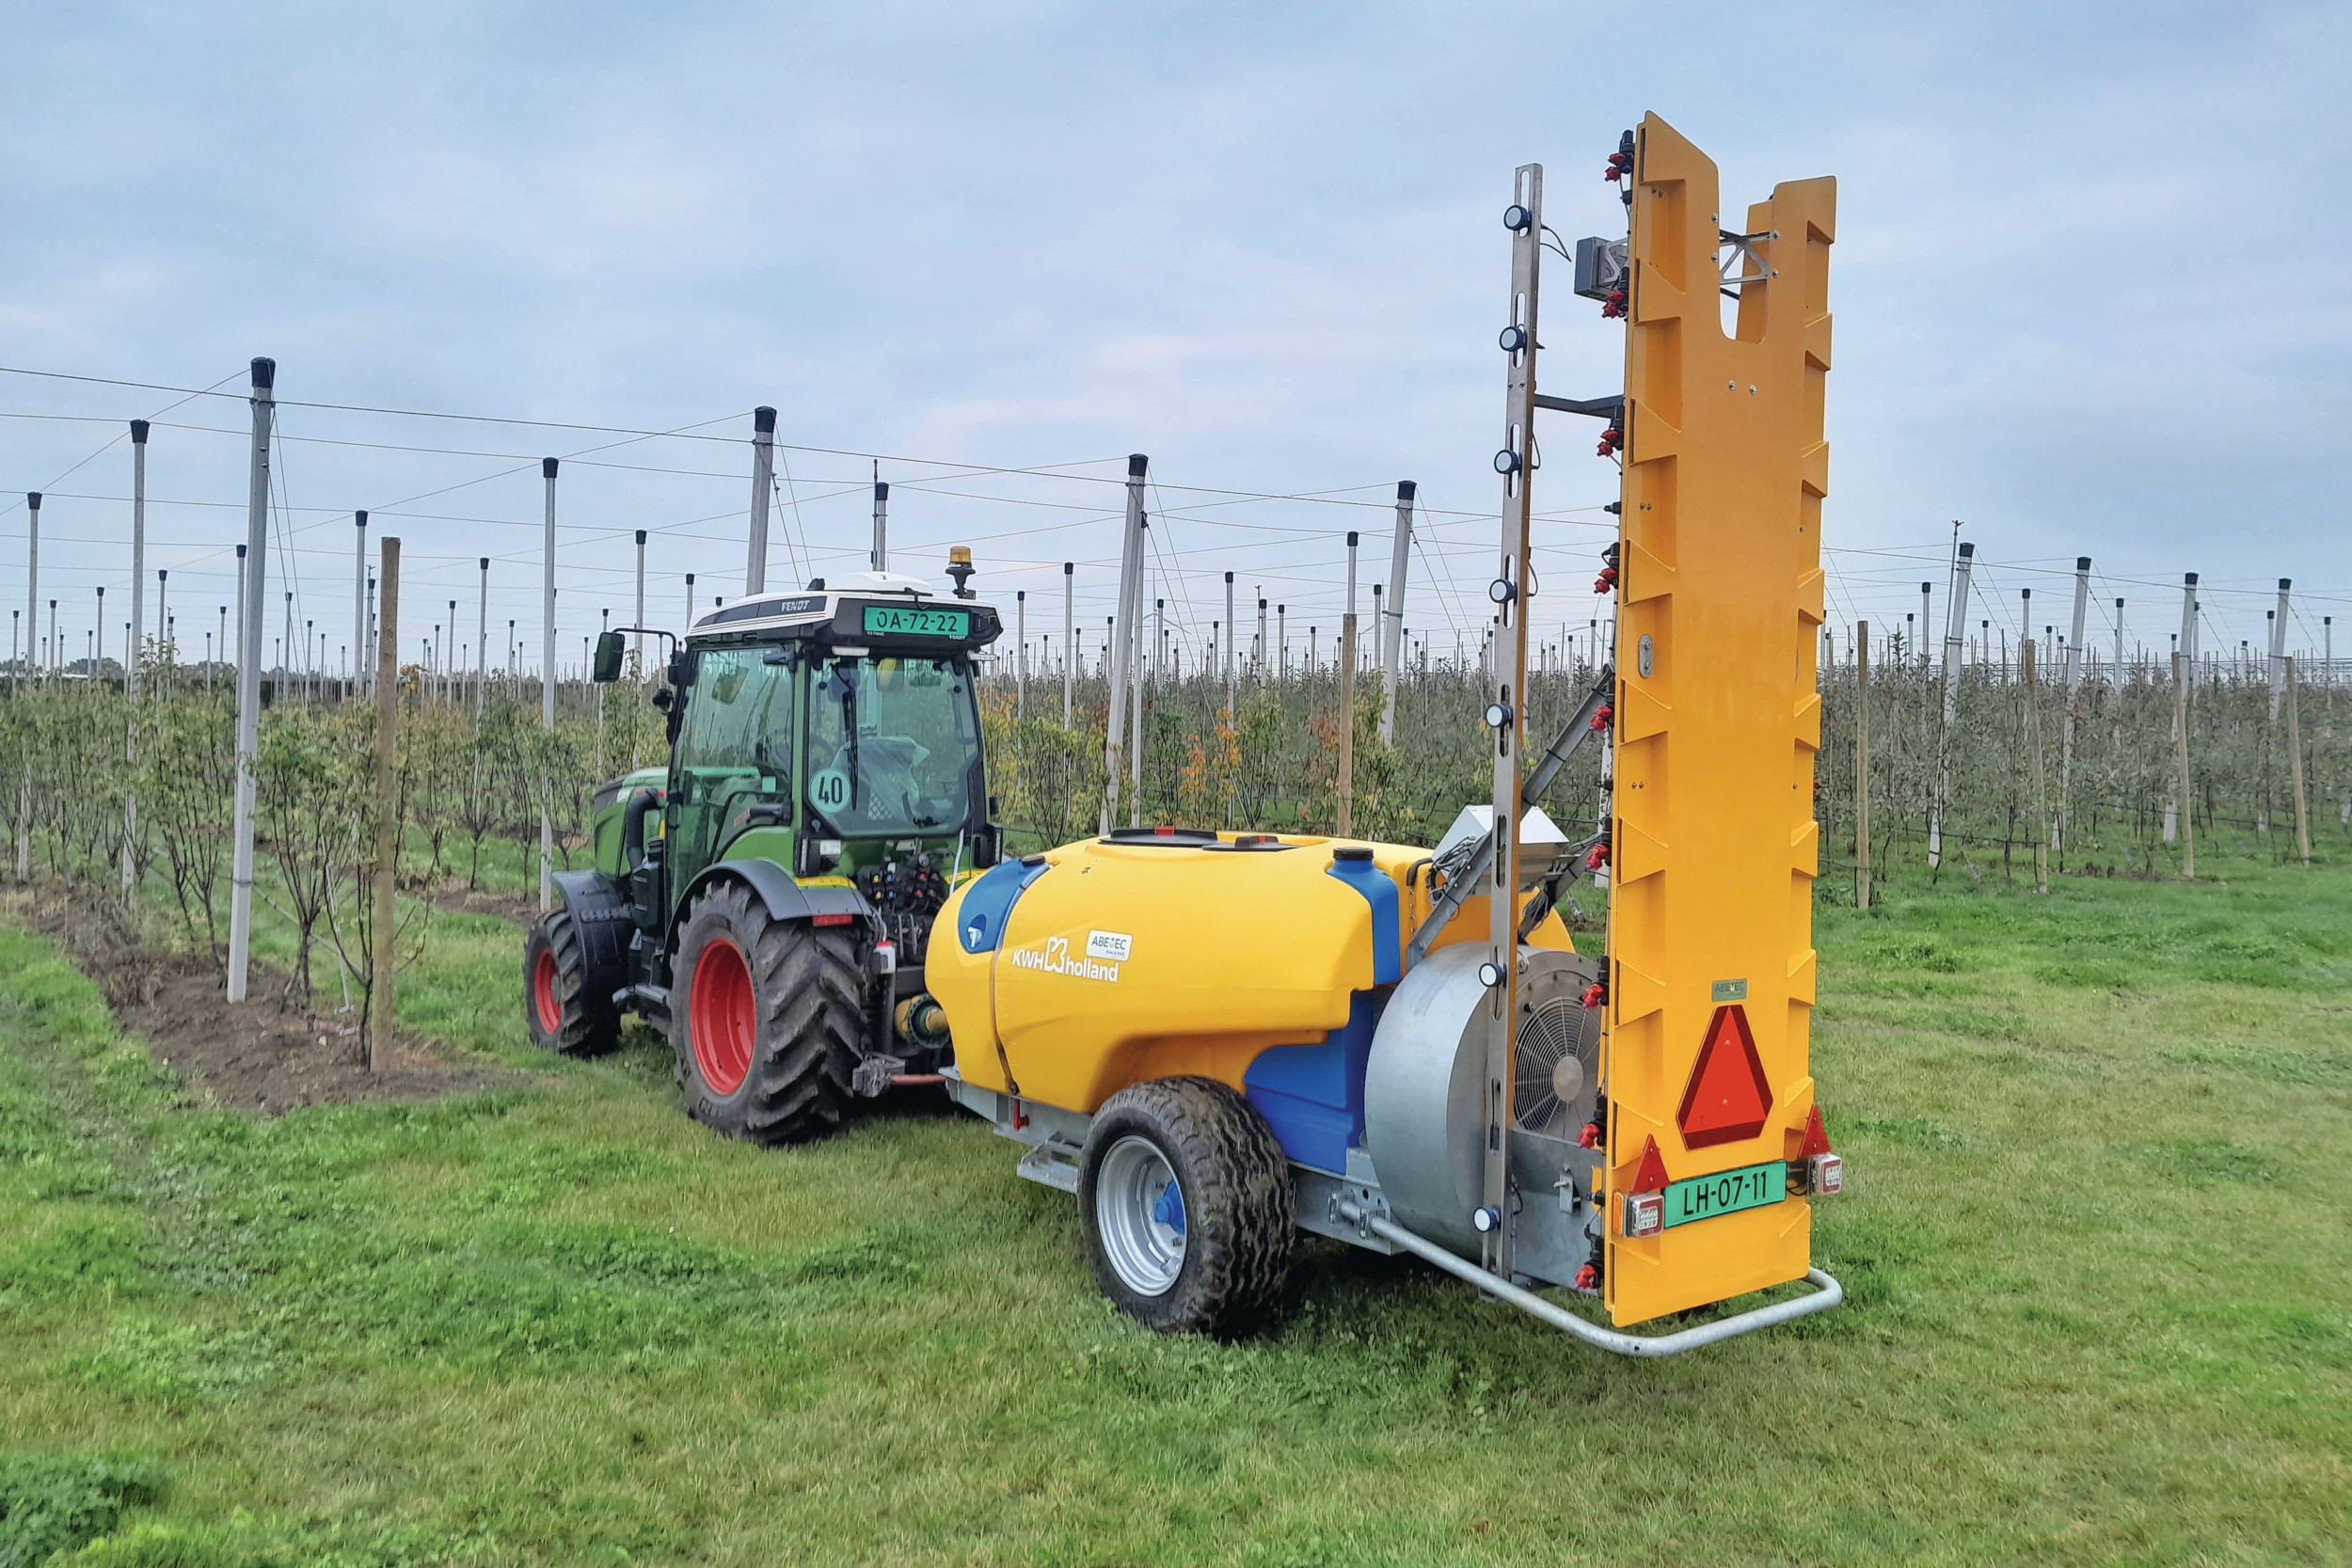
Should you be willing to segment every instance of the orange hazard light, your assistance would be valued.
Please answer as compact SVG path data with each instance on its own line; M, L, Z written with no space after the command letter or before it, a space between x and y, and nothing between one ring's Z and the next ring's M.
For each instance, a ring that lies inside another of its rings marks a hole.
M1752 1138L1762 1132L1773 1097L1741 1006L1735 1004L1716 1007L1678 1110L1677 1121L1686 1146L1694 1148Z

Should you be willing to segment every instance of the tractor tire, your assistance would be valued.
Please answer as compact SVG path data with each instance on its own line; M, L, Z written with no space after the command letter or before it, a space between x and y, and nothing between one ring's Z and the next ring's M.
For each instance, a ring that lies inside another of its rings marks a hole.
M535 924L527 938L523 960L523 1008L532 1041L542 1050L567 1056L587 1056L608 1052L617 1047L621 1026L621 1011L609 996L592 994L586 983L584 945L577 924L569 910L560 905Z
M1088 1252L1100 1288L1122 1311L1158 1332L1232 1338L1256 1328L1278 1302L1285 1280L1294 1233L1292 1183L1287 1160L1267 1123L1241 1094L1221 1082L1202 1077L1177 1077L1135 1084L1109 1098L1093 1118L1079 1162L1078 1202Z
M696 898L682 926L673 968L671 1035L685 1107L691 1117L724 1134L765 1146L804 1142L833 1132L842 1121L865 1030L865 970L860 960L858 927L823 927L773 918L746 883L723 880Z

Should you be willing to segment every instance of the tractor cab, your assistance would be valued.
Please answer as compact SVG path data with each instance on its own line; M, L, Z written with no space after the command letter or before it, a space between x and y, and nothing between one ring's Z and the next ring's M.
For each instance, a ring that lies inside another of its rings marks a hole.
M666 662L667 681L650 698L666 716L671 761L603 785L594 802L595 869L556 875L560 905L534 928L526 949L526 1018L542 1046L573 1054L616 1041L622 1012L636 1010L671 1033L691 1113L718 1129L762 1142L796 1141L836 1125L847 1099L935 1073L948 1059L947 1033L924 988L931 924L960 878L994 864L1002 845L987 781L975 661L1002 631L997 611L968 595L969 555L960 550L949 567L960 587L944 594L914 576L869 571L726 605L698 618ZM617 680L630 627L606 633L596 649L595 679Z
M993 862L997 835L990 824L974 659L1001 631L991 607L933 593L919 578L888 573L862 573L797 594L746 599L700 617L671 664L668 713L673 749L660 818L672 910L707 867L744 854L777 862L800 879L844 878L880 891L925 867L946 877Z

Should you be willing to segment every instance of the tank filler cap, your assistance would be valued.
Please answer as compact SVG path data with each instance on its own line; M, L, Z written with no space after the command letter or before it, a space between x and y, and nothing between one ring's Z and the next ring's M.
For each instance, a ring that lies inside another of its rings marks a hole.
M1333 857L1335 862L1346 862L1368 863L1374 859L1374 851L1368 847L1343 847L1335 849Z

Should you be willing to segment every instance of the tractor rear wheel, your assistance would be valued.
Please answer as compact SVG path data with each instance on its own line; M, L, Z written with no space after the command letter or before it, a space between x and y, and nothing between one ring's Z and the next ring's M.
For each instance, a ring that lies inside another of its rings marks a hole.
M1218 1080L1180 1076L1134 1085L1111 1097L1094 1117L1079 1162L1078 1205L1090 1260L1102 1291L1126 1313L1157 1331L1231 1337L1252 1330L1276 1304L1284 1282L1293 1237L1292 1186L1286 1159L1266 1122L1241 1094Z
M817 927L806 922L776 920L747 885L724 880L698 896L683 923L673 970L671 1035L687 1114L720 1132L767 1146L805 1141L834 1130L842 1119L864 1031L865 982L856 927Z
M568 909L560 905L535 924L527 939L523 961L524 1012L532 1043L542 1049L564 1055L589 1055L610 1051L618 1044L621 1022L619 1007L608 997L592 994L586 981L584 945L576 921Z

